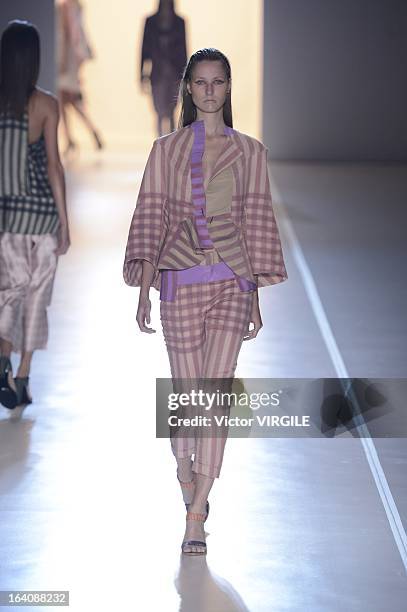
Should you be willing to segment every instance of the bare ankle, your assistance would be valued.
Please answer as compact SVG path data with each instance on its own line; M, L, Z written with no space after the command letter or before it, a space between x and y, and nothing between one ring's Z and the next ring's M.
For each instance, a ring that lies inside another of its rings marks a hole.
M189 507L189 511L192 512L202 514L206 514L206 509L207 499L203 502L193 500Z
M188 482L192 481L193 477L192 466L192 457L186 457L184 458L177 459L177 475L179 480L183 482Z

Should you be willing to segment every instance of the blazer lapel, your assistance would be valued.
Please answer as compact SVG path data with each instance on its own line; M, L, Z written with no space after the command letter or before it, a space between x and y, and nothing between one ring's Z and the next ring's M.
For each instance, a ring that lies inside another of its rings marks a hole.
M183 176L190 173L190 161L192 148L194 140L194 132L190 125L183 129L184 131L180 136L176 143L170 150L170 161L175 164L176 170ZM238 160L244 154L241 148L238 144L237 138L232 132L226 139L225 145L216 162L211 176L207 184L218 174Z
M237 144L234 136L230 135L226 140L225 146L220 155L216 163L211 176L209 182L218 174L234 163L239 157L243 154L241 148Z

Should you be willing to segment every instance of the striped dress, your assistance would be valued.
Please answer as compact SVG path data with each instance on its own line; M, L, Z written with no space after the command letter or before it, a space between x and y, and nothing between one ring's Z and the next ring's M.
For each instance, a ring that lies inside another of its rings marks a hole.
M37 235L48 234L56 234L59 226L59 216L48 177L46 148L43 135L39 140L32 144L28 144L28 116L27 111L20 120L4 113L0 113L0 232Z

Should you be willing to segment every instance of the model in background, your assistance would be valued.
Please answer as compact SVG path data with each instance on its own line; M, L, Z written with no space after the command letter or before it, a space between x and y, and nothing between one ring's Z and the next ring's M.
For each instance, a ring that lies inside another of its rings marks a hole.
M1 38L0 117L0 402L9 410L32 402L29 387L29 375L33 351L46 348L48 333L47 307L50 303L58 257L69 249L70 241L65 196L65 181L57 144L58 103L55 97L37 87L40 63L40 39L36 27L28 22L14 21L8 25ZM14 378L10 359L12 351L22 353L16 377Z
M154 333L145 323L150 323L151 304L149 293L151 286L160 291L160 316L176 393L198 391L230 393L242 341L255 338L262 326L258 297L258 288L283 282L287 277L278 229L274 215L268 175L267 148L258 140L233 128L231 97L231 67L225 55L216 49L208 48L193 53L185 69L180 90L182 105L179 129L154 141L145 170L129 233L124 266L124 278L127 284L140 287L137 320L141 332ZM177 464L177 474L187 509L186 526L182 549L185 554L206 554L204 524L209 512L208 496L214 481L220 475L228 429L227 425L217 427L215 416L228 416L231 406L214 401L208 414L202 406L187 405L174 413L182 424L170 428L171 445ZM189 427L187 419L198 415L210 416L212 420L203 427Z
M147 18L145 23L141 56L141 82L143 90L148 91L148 82L151 82L151 89L155 111L157 115L157 132L160 137L163 133L163 121L167 120L169 124L169 132L173 131L175 126L174 113L177 102L180 81L187 61L185 23L175 12L173 0L160 0L157 13Z
M57 0L57 30L58 74L57 83L61 117L67 143L66 152L75 149L76 145L72 137L67 114L67 110L70 106L76 111L93 137L97 148L101 149L103 145L100 137L85 108L80 76L80 70L84 62L94 57L85 33L83 23L82 8L79 0Z

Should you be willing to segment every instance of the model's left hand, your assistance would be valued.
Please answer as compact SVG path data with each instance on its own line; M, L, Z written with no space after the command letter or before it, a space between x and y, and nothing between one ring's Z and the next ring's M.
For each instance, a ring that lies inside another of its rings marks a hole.
M68 250L70 246L70 238L69 229L66 224L61 224L59 228L57 238L58 242L57 247L55 251L58 256L65 254Z
M248 328L250 327L250 323L254 323L254 328L250 330L249 329L243 338L244 341L249 340L255 338L260 330L263 326L260 311L257 290L253 297L253 299L251 315Z

